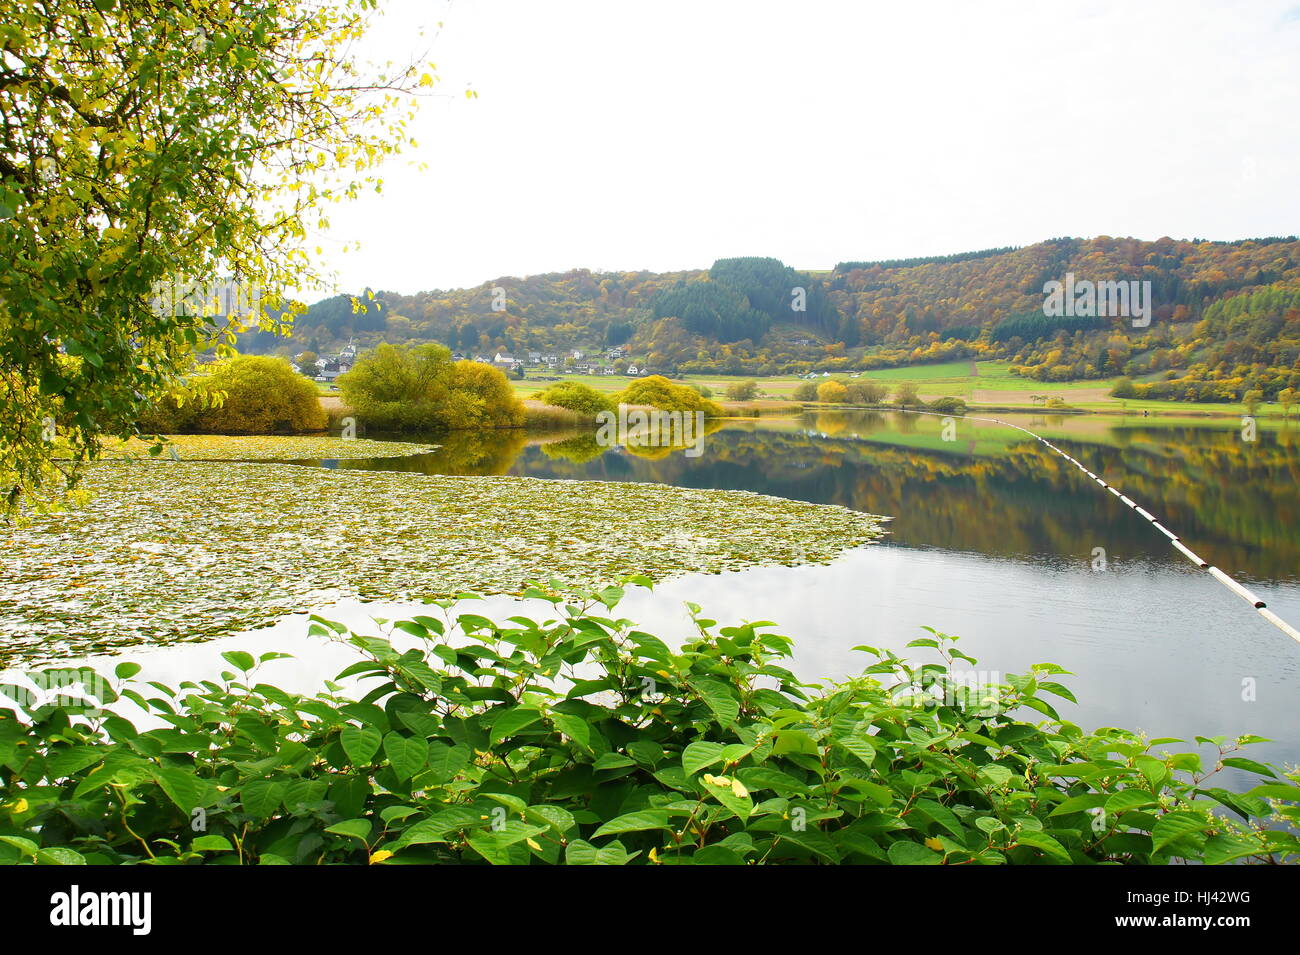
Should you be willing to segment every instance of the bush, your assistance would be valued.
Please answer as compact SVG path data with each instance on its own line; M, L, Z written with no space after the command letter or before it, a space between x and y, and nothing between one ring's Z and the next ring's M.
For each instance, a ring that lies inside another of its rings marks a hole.
M1124 399L1136 398L1137 394L1133 381L1127 377L1121 377L1115 384L1110 393L1114 397Z
M757 382L750 380L748 381L736 382L729 385L726 390L726 396L729 400L738 401L747 401L752 400L758 396L759 390Z
M847 392L847 401L851 403L872 405L880 403L887 395L888 389L884 386L875 382L867 381L853 381L846 384Z
M964 415L967 411L967 406L963 399L953 396L943 396L935 400L929 404L929 408L935 412L952 415Z
M594 418L599 412L612 410L616 407L609 397L582 383L573 381L563 381L552 385L538 395L538 399L548 405L571 410L585 416Z
M817 396L819 401L826 403L844 403L848 397L848 390L844 384L835 380L829 380L821 383L817 388Z
M450 394L447 401L446 427L450 429L512 428L523 426L526 417L522 402L502 371L492 366L480 362L460 361L453 364Z
M323 431L328 423L315 383L294 371L285 358L261 356L238 356L222 362L190 382L191 395L182 402L170 395L138 420L139 428L148 433L278 434Z
M917 406L921 404L917 387L914 383L905 382L897 385L894 392L894 402L901 407Z
M818 387L817 383L810 381L805 381L796 386L793 393L794 399L798 401L814 401L818 400Z
M654 375L632 381L629 386L615 396L615 403L633 405L647 405L666 411L703 411L705 415L714 417L723 415L722 409L714 402L705 398L689 386L674 384L662 376Z
M337 378L344 402L372 429L397 431L414 430L434 431L479 428L520 427L525 421L524 407L503 373L491 365L468 361L452 362L448 348L434 343L405 348L383 344L361 356L352 370Z
M435 601L443 614L390 624L387 637L362 636L314 617L311 632L353 645L362 657L337 677L365 679L363 703L329 691L310 698L276 689L260 671L277 653L223 652L230 669L220 681L167 686L132 682L139 665L119 664L116 685L86 669L66 671L59 702L38 705L11 686L18 709L0 709L0 862L123 864L695 863L1050 864L1288 861L1300 860L1300 778L1231 754L1257 738L1223 741L1208 772L1196 754L1167 755L1138 734L1110 727L1090 734L1059 718L1046 696L1072 698L1049 663L999 685L969 685L956 662L975 664L943 633L912 642L938 660L913 664L890 651L859 646L873 660L860 676L825 688L802 682L783 666L792 644L762 623L722 628L694 614L699 635L676 650L613 613L624 591L614 586L586 596L527 590L554 605L554 617L539 623L519 615L500 625L473 613L451 618L452 601ZM126 697L168 725L142 732L122 716L94 712ZM1210 787L1205 780L1225 766L1264 780L1245 794ZM190 828L198 809L206 813L206 832ZM1031 709L1048 718L1036 724L1017 717ZM87 706L69 701L84 690Z

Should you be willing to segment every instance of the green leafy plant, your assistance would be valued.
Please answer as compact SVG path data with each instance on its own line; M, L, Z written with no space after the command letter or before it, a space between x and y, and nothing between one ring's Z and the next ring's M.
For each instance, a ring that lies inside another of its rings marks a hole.
M70 674L85 699L43 704L16 686L4 687L19 708L0 711L0 861L37 863L730 864L821 863L922 864L1056 864L1293 861L1299 856L1300 787L1270 767L1233 754L1256 739L1213 739L1220 756L1207 770L1196 753L1163 754L1153 748L1168 743L1112 728L1089 733L1061 719L1043 695L1072 698L1048 663L996 686L968 686L959 668L974 661L954 648L955 638L934 632L910 644L939 660L915 665L889 650L861 647L873 661L858 677L825 687L804 683L781 664L792 644L763 621L721 628L690 605L698 633L676 649L613 613L624 593L618 586L579 598L534 586L525 595L550 602L554 618L490 621L453 600L432 601L430 616L382 624L383 636L365 635L314 617L312 631L353 645L363 656L337 678L358 681L366 692L354 701L334 682L316 697L290 694L258 680L260 667L282 655L229 651L222 679L170 686L134 681L138 665L119 664L117 688L87 669ZM1246 794L1211 786L1210 778L1226 767L1264 778ZM162 726L142 731L111 708L128 699ZM1020 715L1035 711L1047 720L1027 723Z

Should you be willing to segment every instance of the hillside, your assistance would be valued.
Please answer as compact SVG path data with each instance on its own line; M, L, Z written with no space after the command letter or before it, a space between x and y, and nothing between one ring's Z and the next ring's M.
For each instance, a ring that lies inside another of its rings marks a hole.
M1235 400L1254 388L1270 399L1287 387L1300 389L1300 242L1295 237L1221 242L1162 238L1153 242L1106 237L1055 239L1016 249L993 249L941 257L839 264L831 273L801 273L772 258L721 259L708 270L666 273L574 271L498 280L470 289L414 293L378 292L367 311L357 313L346 295L315 304L298 320L294 347L324 352L354 336L360 344L437 340L467 354L549 352L627 344L630 356L658 370L753 375L893 366L967 358L1006 359L1016 375L1050 382L1130 376L1137 396L1212 401ZM1149 325L1135 328L1130 319L1044 315L1044 285L1069 274L1094 282L1150 281L1152 305ZM244 343L255 351L284 343L260 334Z

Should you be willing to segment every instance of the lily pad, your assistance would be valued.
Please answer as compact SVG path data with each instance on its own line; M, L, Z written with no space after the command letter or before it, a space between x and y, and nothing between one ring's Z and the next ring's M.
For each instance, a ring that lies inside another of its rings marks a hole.
M880 519L854 511L737 491L700 490L650 484L547 480L508 476L444 476L232 462L166 461L103 462L89 467L83 485L91 493L88 506L0 531L5 560L0 575L0 665L186 641L199 641L270 623L283 615L336 599L415 600L460 592L519 593L529 581L557 579L588 588L632 572L658 579L689 572L717 572L761 564L822 563L879 535Z
M160 457L165 460L173 460L173 450L176 458L189 461L281 461L304 460L346 460L401 457L427 452L440 445L369 439L346 439L340 436L318 435L255 435L243 436L221 435L167 435ZM154 442L132 439L107 443L102 454L105 459L149 458Z

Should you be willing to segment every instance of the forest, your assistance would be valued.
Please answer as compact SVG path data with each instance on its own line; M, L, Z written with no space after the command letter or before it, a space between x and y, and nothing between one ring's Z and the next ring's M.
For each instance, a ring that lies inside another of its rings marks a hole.
M313 304L297 317L293 344L264 332L251 333L240 344L251 351L312 349L323 354L351 339L360 345L440 343L467 356L580 350L588 354L621 345L629 357L660 372L759 375L883 368L968 358L1007 360L1016 374L1044 383L1125 377L1155 396L1197 401L1234 400L1255 389L1269 400L1286 388L1300 388L1300 241L1293 237L1230 241L1059 237L1021 248L999 248L945 256L870 262L842 262L829 272L801 272L771 257L720 258L709 269L662 273L573 271L495 280L474 288L403 293L384 290L338 295ZM1150 281L1155 315L1148 327L1136 328L1122 317L1043 315L1043 285L1068 273L1095 281Z

